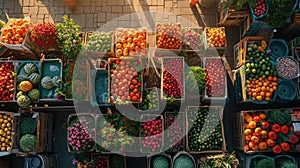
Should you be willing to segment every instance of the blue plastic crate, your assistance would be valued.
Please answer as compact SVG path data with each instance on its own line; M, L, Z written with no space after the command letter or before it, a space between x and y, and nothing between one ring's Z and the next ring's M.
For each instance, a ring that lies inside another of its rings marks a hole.
M288 46L285 40L281 39L271 39L270 41L269 39L268 45L268 49L272 50L271 51L271 59L275 60L280 57L285 56L287 56L289 51Z

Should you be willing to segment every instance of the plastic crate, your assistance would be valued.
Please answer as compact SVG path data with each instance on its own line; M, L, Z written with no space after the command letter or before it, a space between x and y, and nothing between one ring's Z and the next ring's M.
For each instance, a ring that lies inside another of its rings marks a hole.
M265 17L268 13L269 8L268 1L266 0L263 1L266 3L266 12L263 14L259 16L256 16L254 13L254 9L253 8L249 6L250 10L251 17L254 19L261 19Z
M203 32L203 28L201 27L187 27L183 28L181 32L182 33L181 42L182 40L182 45L181 50L183 50L187 52L195 52L202 51L204 46ZM184 32L190 30L199 35L198 41L199 39L199 44L197 48L192 48L188 45L190 44L185 44L184 39L185 39Z
M197 167L196 162L193 156L189 153L185 151L181 151L179 152L174 156L172 162L173 160L173 164L171 165L174 165L176 160L179 156L184 155L190 158L194 164L194 168L196 168Z
M46 59L41 61L41 79L46 76L48 76L52 78L55 76L58 76L62 81L62 72L63 64L61 59ZM51 89L46 89L42 87L40 87L40 100L49 101L53 100L57 100L55 96L55 91L61 87L60 85L59 87L55 87Z
M223 107L221 106L189 106L187 107L186 124L186 132L187 134L190 130L188 129L192 128L192 125L189 124L189 118L188 114L190 114L190 110L193 109L202 109L207 108L205 109L210 109L214 108L218 110L220 115L219 120L221 127L221 132L223 141L222 142L222 146L220 150L214 150L196 151L192 151L189 146L189 134L186 135L186 150L191 154L203 154L218 153L222 153L226 151L226 143L224 130L223 119ZM196 112L199 113L199 111ZM193 118L195 117L194 115Z
M94 70L90 72L91 76L90 77L90 84L91 82L90 91L90 99L91 105L96 106L108 106L112 105L108 103L108 71L106 70Z

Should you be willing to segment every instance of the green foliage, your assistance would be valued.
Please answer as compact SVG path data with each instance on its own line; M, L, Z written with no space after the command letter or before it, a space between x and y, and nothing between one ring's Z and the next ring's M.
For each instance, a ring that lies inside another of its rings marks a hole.
M68 57L68 58L75 59L77 58L83 45L83 43L80 37L79 27L81 26L75 24L72 19L68 18L67 16L63 16L63 20L64 24L62 23L57 24L58 40L59 45L60 43L61 50L63 54L64 55Z
M37 137L35 135L29 134L25 134L20 140L20 147L22 151L27 152L32 152L35 148L36 150L37 144Z
M290 112L289 110L282 110L284 111L278 110L275 110L271 111L267 111L266 113L267 117L267 121L271 123L276 123L280 125L290 125L292 121L291 119Z
M206 74L202 67L198 66L191 66L190 68L189 66L189 71L187 72L186 79L186 84L187 94L190 95L188 94L196 95L201 93L205 87L206 78ZM195 92L198 91L197 93Z
M266 20L267 24L274 28L281 27L283 27L284 26L287 19L292 15L293 11L293 0L268 0L269 8L269 10L265 20Z
M227 2L223 7L223 9L226 9L232 6L234 6L235 9L238 10L242 8L244 4L245 5L247 3L248 3L250 7L254 7L255 5L256 0L228 0Z

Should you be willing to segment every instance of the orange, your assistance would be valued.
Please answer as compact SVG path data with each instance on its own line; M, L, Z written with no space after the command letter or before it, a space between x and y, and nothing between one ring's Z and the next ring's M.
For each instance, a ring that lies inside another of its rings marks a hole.
M277 88L277 86L273 86L273 89L276 90Z
M258 101L262 101L262 99L263 101L262 96L256 96L256 98Z
M265 92L260 92L260 96L265 96Z
M258 86L262 86L264 84L262 82L258 82Z
M273 93L274 89L271 87L269 90L270 93Z
M261 89L261 91L265 91L266 90L265 86L262 86Z
M277 82L277 77L275 75L273 78L274 83L276 80Z
M270 81L272 81L273 80L272 76L269 76L266 78Z
M266 97L270 97L271 95L271 93L270 92L266 92L265 96L266 94Z
M265 82L264 81L263 86L267 87L269 85L267 84L269 83Z
M265 97L266 102L267 101L270 101L270 97Z

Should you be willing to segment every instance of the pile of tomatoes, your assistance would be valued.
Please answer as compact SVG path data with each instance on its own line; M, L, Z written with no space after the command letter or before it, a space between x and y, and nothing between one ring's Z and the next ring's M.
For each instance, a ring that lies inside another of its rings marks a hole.
M110 93L113 99L113 102L118 102L122 103L129 102L141 102L141 85L142 87L141 75L140 70L141 72L141 63L139 60L135 59L109 59L110 67L110 89L111 93Z
M9 101L13 100L14 96L14 71L13 73L14 67L12 62L3 62L1 63L0 64L0 101Z

